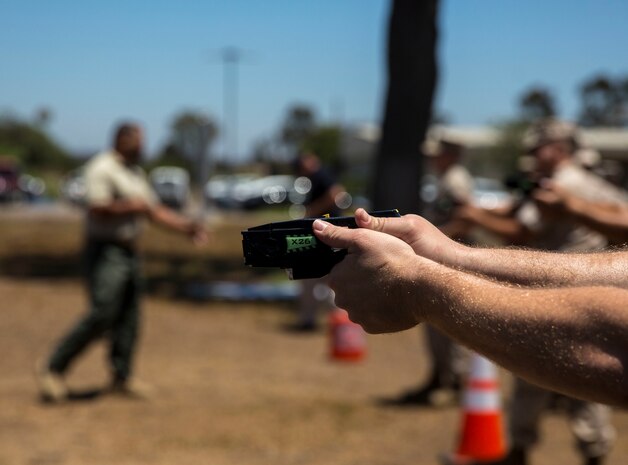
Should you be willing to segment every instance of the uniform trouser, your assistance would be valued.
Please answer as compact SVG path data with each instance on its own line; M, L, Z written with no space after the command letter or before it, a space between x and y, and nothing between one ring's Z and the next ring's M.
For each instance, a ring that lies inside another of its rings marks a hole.
M576 441L577 447L584 457L596 457L603 456L609 453L615 439L615 431L611 423L611 411L609 407L599 404L571 398L567 398L570 427ZM531 384L516 377L510 417L510 431L512 438L513 447L528 449L538 441L539 419L546 407L552 394L551 392Z
M113 243L89 241L85 253L87 285L90 307L88 312L61 341L50 358L49 367L54 372L63 373L77 356L93 341L104 335L110 340L110 349L109 356L114 378L122 380L127 379L131 372L132 357L136 343L139 323L139 307L140 285L139 260L134 251Z
M462 347L455 343L447 336L443 334L428 324L426 327L428 349L432 360L432 368L435 381L441 386L451 386L460 381L467 372L468 355Z

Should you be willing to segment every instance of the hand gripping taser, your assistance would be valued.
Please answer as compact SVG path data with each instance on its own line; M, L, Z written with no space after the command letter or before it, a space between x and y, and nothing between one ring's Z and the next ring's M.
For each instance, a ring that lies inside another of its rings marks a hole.
M322 217L320 218L307 218L289 221L270 223L250 228L242 232L242 239L245 264L252 267L272 267L286 269L290 279L305 279L322 277L329 273L334 266L342 260L347 253L347 249L335 249L323 243L316 238L313 232L312 225L316 219L320 219L340 227L357 228L354 217ZM371 212L370 215L376 217L400 217L398 210L390 210Z

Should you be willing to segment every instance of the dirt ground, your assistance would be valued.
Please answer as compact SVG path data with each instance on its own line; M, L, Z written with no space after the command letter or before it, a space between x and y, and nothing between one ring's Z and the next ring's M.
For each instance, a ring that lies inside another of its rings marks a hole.
M426 361L421 353L416 330L394 335L368 337L368 358L360 364L338 364L327 359L327 335L295 336L280 331L278 327L292 317L286 307L268 304L193 303L147 297L144 307L144 328L137 360L137 375L155 388L149 400L131 400L104 395L53 406L39 403L33 376L34 364L83 310L85 300L79 281L23 280L0 278L0 372L0 465L148 464L275 465L346 465L435 464L439 453L453 450L461 416L456 407L434 410L422 408L396 409L377 405L377 398L391 396L416 383L426 372ZM579 463L564 416L551 414L542 421L543 442L534 452L533 463L540 465ZM86 393L107 383L104 344L96 344L73 368L68 381L74 391ZM619 439L608 465L628 464L628 413L616 412L614 420Z

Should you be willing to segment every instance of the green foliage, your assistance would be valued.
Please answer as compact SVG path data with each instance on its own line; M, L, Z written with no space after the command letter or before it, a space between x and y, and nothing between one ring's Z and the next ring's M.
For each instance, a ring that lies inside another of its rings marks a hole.
M523 93L519 100L519 105L522 118L527 121L532 121L542 118L554 116L557 114L556 109L555 99L550 90L543 87L532 87Z
M302 142L300 147L304 150L311 151L317 154L324 163L329 166L334 166L338 164L341 140L341 130L338 126L332 125L327 126L321 126L314 129Z
M299 151L305 150L315 152L326 165L338 167L342 132L340 126L319 124L316 118L314 110L303 104L295 104L288 109L279 132L279 138L285 149L293 156ZM259 145L258 150L260 156L274 149L274 144L269 140L263 145Z
M186 169L187 171L191 171L193 168L192 160L186 157L178 150L176 146L172 144L167 144L161 151L156 158L153 159L146 163L146 169L150 170L159 166L174 166Z
M183 111L174 118L170 128L170 133L168 141L155 159L148 163L147 169L165 165L181 167L193 174L198 174L192 178L198 181L201 162L206 162L205 158L218 132L217 126L211 117L202 113L194 111Z
M579 120L580 124L584 126L589 126L624 127L628 125L628 78L619 78L615 79L605 75L599 75L593 77L585 82L580 89L581 101L581 108Z
M498 124L496 128L499 132L498 140L495 145L487 150L483 162L490 166L492 171L498 172L503 174L514 173L517 169L519 157L525 153L522 141L523 134L529 124L527 121L519 119L505 122Z
M288 110L281 128L281 139L283 143L294 148L300 147L305 139L313 133L316 127L316 118L313 110L308 106L301 104L296 104Z
M14 158L27 170L57 169L62 170L68 169L76 165L76 161L71 158L68 153L38 126L12 118L5 117L0 120L0 155Z
M179 154L191 160L197 159L202 154L204 154L207 148L213 141L217 134L217 126L209 116L199 112L189 111L184 111L175 117L171 126L170 144L174 147Z

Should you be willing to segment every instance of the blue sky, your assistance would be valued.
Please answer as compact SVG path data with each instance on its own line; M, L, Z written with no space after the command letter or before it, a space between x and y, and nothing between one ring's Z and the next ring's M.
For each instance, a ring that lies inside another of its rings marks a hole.
M42 105L51 108L54 116L49 130L68 148L79 151L95 150L107 144L112 124L121 118L134 118L146 124L150 152L164 144L171 120L182 108L207 112L220 122L223 113L222 68L215 52L225 46L236 46L248 52L239 69L239 149L244 155L256 140L275 133L288 106L296 102L313 106L322 122L337 117L348 123L379 121L385 81L383 65L389 0L272 0L264 2L249 0L159 1L117 0L98 2L67 0L0 0L0 111L30 119ZM443 0L440 14L441 37L439 49L441 72L436 106L456 124L477 125L498 121L514 114L518 95L531 84L545 84L557 95L562 116L574 118L577 112L577 90L582 81L598 71L617 76L628 74L625 46L628 42L628 2L621 0L516 0Z

